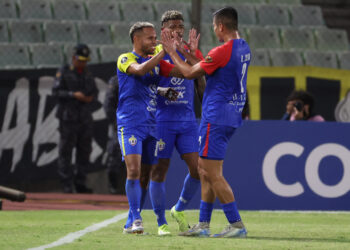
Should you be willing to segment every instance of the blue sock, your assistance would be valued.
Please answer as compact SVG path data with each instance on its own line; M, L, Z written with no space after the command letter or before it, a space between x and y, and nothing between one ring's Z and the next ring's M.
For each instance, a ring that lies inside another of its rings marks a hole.
M129 209L128 217L125 225L124 228L130 228L128 227L132 226L133 220L133 218L131 210Z
M128 200L129 204L129 207L132 214L134 220L139 219L141 219L140 210L140 209L141 189L139 180L131 180L127 179L126 181L126 185L125 187Z
M201 200L200 207L199 223L200 222L206 222L210 223L211 219L211 217L213 209L213 203L208 203Z
M148 190L149 189L145 189L141 187L141 194L140 207L142 211L145 202Z
M232 203L222 204L221 203L224 212L230 224L240 221L241 221L241 219L240 215L238 211L236 202L230 202Z
M158 226L160 226L164 224L168 224L165 218L165 183L163 182L158 182L150 181L150 195L152 203L153 209L157 217Z
M175 210L178 211L183 211L187 207L188 203L192 198L200 186L200 180L195 179L190 176L190 174L187 174L186 179L185 177L183 188L179 199L176 205Z

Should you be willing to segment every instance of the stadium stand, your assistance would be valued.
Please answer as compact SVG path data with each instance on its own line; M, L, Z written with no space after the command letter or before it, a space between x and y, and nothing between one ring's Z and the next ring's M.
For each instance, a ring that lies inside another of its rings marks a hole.
M114 45L102 45L100 48L101 63L102 62L117 62L117 60L120 55L120 54L128 52L132 50L132 48L130 45L118 47Z
M45 0L20 0L18 3L19 10L21 19L51 19L52 17L51 11L50 2Z
M207 46L211 46L213 47L216 42L215 43L216 38L213 36L215 36L213 32L212 25L211 23L202 23L200 33L200 44L203 45Z
M30 45L30 49L32 56L32 61L33 65L37 67L37 68L58 67L63 63L64 59L61 46L57 45L37 44L33 45Z
M13 21L9 22L9 27L11 34L11 42L18 43L39 43L43 42L43 37L41 23L36 21L28 21L24 22L20 21Z
M139 20L146 21L151 21L149 22L155 21L155 19L152 5L148 3L138 3L136 4L132 2L121 2L120 5L123 15L123 20L128 22L135 21L141 21Z
M300 66L304 65L302 57L300 53L301 52L295 51L275 50L270 50L271 65L274 66Z
M112 44L112 36L110 26L111 25L99 23L80 23L79 25L78 23L79 37L80 37L79 42L91 45L96 44Z
M86 18L85 9L83 5L83 2L78 0L53 0L52 5L54 14L54 18L57 20L85 20Z
M119 46L123 45L127 45L131 43L131 41L129 35L129 30L131 26L131 24L129 23L119 22L121 23L116 23L112 25L112 31L114 39L114 43L118 45Z
M0 47L0 68L5 69L17 69L26 68L30 67L31 62L30 61L30 57L29 52L26 46L25 45L11 44L1 44Z
M241 5L236 5L235 8L236 8L238 13L239 25L254 25L258 22L257 21L255 9L256 8L252 5L244 4L239 4Z
M269 48L281 48L281 44L278 32L278 29L273 27L269 27L268 29L263 27L253 26L255 27L248 28L247 31L249 39L248 40L249 44L252 49Z
M208 23L212 23L212 14L217 10L227 5L225 4L221 3L217 3L213 4L212 2L207 4L202 4L201 17L201 22Z
M287 27L285 28L281 28L282 47L285 49L316 49L315 40L314 36L311 30L293 27Z
M88 18L91 21L121 21L121 16L119 8L118 2L109 1L109 2L91 0L87 2L87 6Z
M260 26L261 25L289 25L289 20L288 7L284 6L274 5L262 5L257 8L257 14Z
M16 9L15 2L11 0L0 0L0 19L10 19L17 18L17 14Z
M169 10L176 10L181 11L184 17L184 21L186 22L190 22L190 12L191 6L189 3L175 2L155 2L154 4L154 8L156 11L156 18L157 22L160 22L162 14L166 11Z
M338 55L340 68L343 69L350 70L350 51L345 51L347 52L339 52Z
M100 61L99 53L98 49L100 46L89 45L90 51L90 63L99 63ZM65 58L65 62L70 64L73 53L73 50L76 44L68 44L66 45L65 45L63 50L64 52Z
M327 51L348 50L349 48L349 43L346 31L345 30L331 29L315 29L315 30L317 49L321 51L327 50Z
M319 6L292 6L290 7L291 19L291 24L294 26L301 26L305 25L310 26L320 26L324 25L324 22L321 9Z
M272 4L278 4L293 5L299 5L301 4L301 0L267 0L267 3Z
M7 26L7 22L1 21L0 22L0 43L5 43L9 42L9 35Z
M257 50L252 50L251 64L249 65L258 66L271 66L270 61L268 53L268 51L263 49Z
M77 33L74 22L62 21L63 22L54 21L49 21L44 23L44 26L45 40L48 44L53 42L58 43L76 43L78 40Z
M337 61L336 56L334 53L328 52L309 51L305 51L304 53L305 61L305 65L312 66L320 67L333 68L338 68L337 65Z

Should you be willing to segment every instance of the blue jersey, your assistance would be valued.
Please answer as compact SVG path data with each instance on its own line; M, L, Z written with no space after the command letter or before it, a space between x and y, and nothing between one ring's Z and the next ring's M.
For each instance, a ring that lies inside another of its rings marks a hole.
M179 93L177 101L171 101L161 96L158 96L157 103L158 103L156 115L156 121L192 121L196 120L194 109L194 80L190 80L182 78L172 77L165 77L161 76L159 85L162 87L171 87ZM168 54L162 59L172 64L173 62ZM178 52L178 55L184 60L185 60L184 56Z
M241 39L233 39L211 50L205 58L200 63L201 68L207 73L207 82L204 94L202 108L202 121L207 122L212 124L229 126L237 128L242 125L242 115L241 115L246 99L246 90L247 72L250 61L251 54L250 49L245 40Z
M132 75L127 73L127 69L131 64L136 63L141 64L151 58L144 58L138 55L134 52L129 52L119 56L117 66L117 73L119 85L119 89L117 115L117 122L118 126L124 126L133 127L141 125L145 126L150 125L155 126L155 115L157 103L156 100L157 86L159 82L159 66L156 67L151 71L143 76Z

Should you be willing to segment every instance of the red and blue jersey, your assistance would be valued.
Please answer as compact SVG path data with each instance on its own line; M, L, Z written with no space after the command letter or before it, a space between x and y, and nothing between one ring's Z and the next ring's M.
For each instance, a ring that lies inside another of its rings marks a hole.
M247 72L250 62L251 54L249 46L245 40L241 39L233 39L211 50L205 58L200 63L201 68L206 72L207 81L203 99L202 110L202 121L213 124L229 126L237 128L242 125L242 119L241 115L246 99L246 90Z
M164 87L171 87L179 93L177 101L171 101L162 96L158 96L157 102L156 121L174 121L178 122L185 121L195 121L196 119L194 109L194 80L190 80L183 78L171 77L167 77L161 76L160 79L159 86ZM163 59L165 61L169 63L174 64L171 58L167 53ZM203 54L197 49L196 55L199 59L203 59ZM185 61L184 57L181 53L177 52L181 59ZM162 47L160 44L159 48L161 51Z

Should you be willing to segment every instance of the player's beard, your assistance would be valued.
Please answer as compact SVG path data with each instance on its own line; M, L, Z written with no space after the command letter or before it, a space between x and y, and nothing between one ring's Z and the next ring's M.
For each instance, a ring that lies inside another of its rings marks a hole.
M149 45L147 45L143 44L142 46L142 50L145 55L150 55L154 54L155 48L155 46Z

